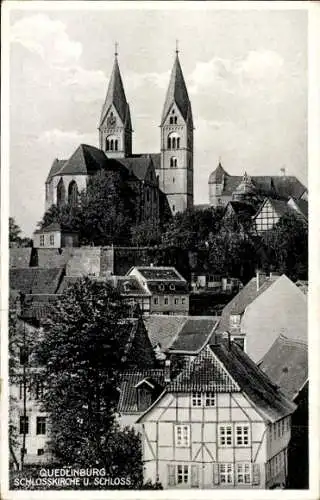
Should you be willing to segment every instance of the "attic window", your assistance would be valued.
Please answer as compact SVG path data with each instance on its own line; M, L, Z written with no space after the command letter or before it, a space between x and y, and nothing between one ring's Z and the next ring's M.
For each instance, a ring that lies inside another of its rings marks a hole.
M158 287L159 290L162 291L163 291L165 287L164 286L163 284L159 284Z

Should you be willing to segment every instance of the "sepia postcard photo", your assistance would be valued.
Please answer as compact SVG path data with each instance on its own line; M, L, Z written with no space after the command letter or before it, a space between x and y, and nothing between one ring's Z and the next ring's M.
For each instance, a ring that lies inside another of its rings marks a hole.
M2 74L1 266L1 375L2 379L1 424L1 485L3 498L150 498L151 489L155 498L297 498L314 500L319 497L318 309L317 290L318 249L317 192L319 181L319 53L320 10L317 2L9 2L3 3Z

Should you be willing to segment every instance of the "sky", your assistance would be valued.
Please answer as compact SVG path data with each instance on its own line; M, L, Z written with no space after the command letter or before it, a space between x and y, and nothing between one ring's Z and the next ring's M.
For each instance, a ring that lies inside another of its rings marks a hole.
M10 12L10 212L25 234L30 236L44 213L45 181L53 160L68 158L81 142L98 146L98 122L113 64L114 44L118 41L119 63L133 124L133 153L160 152L160 118L175 54L176 40L179 39L179 55L192 106L194 121L194 187L195 203L208 203L208 178L220 159L229 174L276 175L285 167L287 175L294 175L307 184L307 12L300 10L250 10L204 9L201 3L185 9L183 4L162 7L160 2L156 9L132 9L126 1L120 9L92 10L89 5L83 10L41 9L15 9Z

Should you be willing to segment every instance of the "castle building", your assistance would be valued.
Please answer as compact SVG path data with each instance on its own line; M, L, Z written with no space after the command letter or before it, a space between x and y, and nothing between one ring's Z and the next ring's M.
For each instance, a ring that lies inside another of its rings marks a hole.
M294 176L290 176L286 175L284 170L281 171L281 175L275 176L249 176L246 172L243 176L234 176L225 171L220 162L217 167L210 175L208 183L209 191L209 201L211 206L226 206L230 201L252 202L263 201L266 197L288 201L290 197L296 200L308 200L308 195L307 188Z
M77 204L80 192L85 190L89 177L102 170L118 173L135 194L137 222L148 220L158 220L166 210L173 215L193 206L193 123L191 106L177 50L165 99L160 126L160 152L132 154L132 137L133 131L130 110L126 97L116 52L112 71L99 122L99 148L82 143L68 160L55 159L46 180L46 198L45 207L47 211L52 205Z

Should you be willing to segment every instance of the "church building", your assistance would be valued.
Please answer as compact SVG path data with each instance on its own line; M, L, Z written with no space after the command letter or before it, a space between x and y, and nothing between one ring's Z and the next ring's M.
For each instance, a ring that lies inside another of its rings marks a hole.
M53 204L60 206L66 203L77 204L80 192L86 188L88 179L98 171L117 172L135 194L136 214L136 221L159 220L165 210L173 215L193 206L193 123L191 106L177 50L160 120L160 152L133 154L132 141L133 130L129 105L127 101L118 61L118 54L116 50L113 68L99 122L99 148L84 144L79 146L69 159L55 159L46 180L46 198L45 207L47 211Z

